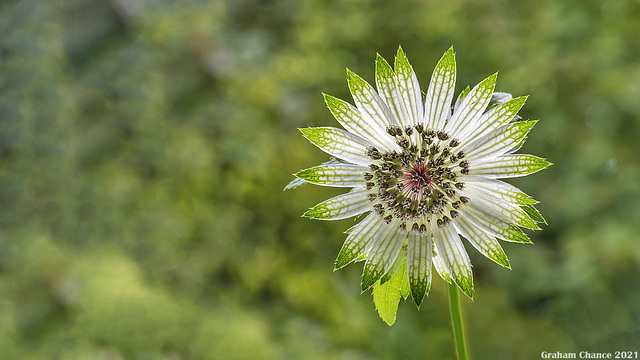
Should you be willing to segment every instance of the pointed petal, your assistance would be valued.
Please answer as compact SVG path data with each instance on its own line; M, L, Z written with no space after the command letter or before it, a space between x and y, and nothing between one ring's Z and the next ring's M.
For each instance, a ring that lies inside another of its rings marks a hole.
M315 219L326 220L338 220L354 216L370 210L372 209L372 205L367 196L369 191L363 190L357 190L359 191L354 191L334 197L318 204L303 214L303 216Z
M462 217L469 221L488 233L503 240L512 242L531 243L531 241L518 226L493 216L489 213L480 212L476 209L468 206L473 200L467 205L466 210L460 212Z
M515 155L507 155L494 158L486 158L472 163L469 172L470 175L481 175L492 178L503 178L525 176L541 170L553 164L542 158L531 155L521 154Z
M497 78L497 73L485 79L473 88L468 95L465 96L459 107L455 108L451 119L446 125L445 130L453 137L459 137L467 127L476 126L474 119L480 118L482 114L487 107L491 99Z
M380 232L383 225L386 225L380 217L376 213L371 213L353 228L349 233L335 261L335 270L342 268L355 260L370 250L373 244L376 235Z
M462 141L461 145L463 146L499 127L507 124L511 122L525 103L528 97L524 95L523 97L519 97L497 106L491 109L478 118L472 120L458 136Z
M393 116L397 121L399 126L403 128L407 126L412 125L409 120L407 113L397 88L395 73L387 61L378 54L376 61L376 85L380 97L384 100Z
M528 133L538 121L519 121L514 123L500 127L479 138L465 146L463 150L466 155L467 160L471 162L487 157L501 156L521 146L524 142Z
M462 102L463 99L467 96L470 91L470 87L468 85L458 96L458 97L454 105L454 109L459 107Z
M407 260L407 272L413 300L417 307L419 308L425 296L429 292L431 283L431 275L432 241L431 234L428 236L421 236L411 231L408 237Z
M541 213L532 205L528 204L530 205L525 205L521 206L522 208L527 214L530 218L536 222L541 223L547 224L546 220L542 217Z
M387 133L385 129L381 129L370 121L365 121L356 107L342 100L323 93L323 95L327 106L336 119L347 131L360 136L371 143L372 145L389 151L394 150L399 151L400 147L396 144L394 139Z
M484 191L493 193L504 201L519 205L535 204L539 202L534 199L516 187L503 181L482 176L469 175L461 177L461 181L468 186L473 186Z
M394 66L395 70L396 82L398 91L407 113L409 125L415 125L423 122L423 107L420 86L416 75L413 69L405 55L401 47L399 47L397 52Z
M439 228L434 226L434 243L441 258L442 263L451 275L453 279L458 286L469 298L473 299L473 278L470 261L467 253L462 243L458 234L452 225Z
M442 258L438 252L437 248L434 245L432 248L433 253L432 256L432 262L437 272L442 279L448 283L451 284L453 280L451 275L449 269L445 267L445 265L442 260Z
M312 128L301 128L299 129L310 142L329 154L355 164L367 166L374 161L366 156L366 149L369 144L365 140L346 131L341 129L329 127L316 127Z
M352 95L357 107L361 114L363 119L373 126L377 127L380 132L386 132L386 128L390 125L395 125L397 123L388 107L373 88L370 84L353 72L347 69L348 84Z
M340 187L353 187L362 186L364 181L363 175L369 168L363 166L342 164L340 165L331 165L319 166L303 170L295 174L295 176L308 182L318 185Z
M404 243L407 234L401 234L398 229L398 222L383 227L383 229L376 238L376 239L365 263L362 278L361 291L366 291L388 271L395 261Z
M308 183L304 180L299 178L297 178L293 180L282 190L285 191L291 189L296 188L306 183ZM321 166L327 165L344 164L344 163L337 159L332 157L331 159L321 164Z
M480 253L502 266L509 268L511 268L507 257L502 248L496 239L462 217L459 217L454 220L454 224L461 235L465 237L469 243L471 243Z
M499 218L506 222L512 222L522 227L537 230L541 229L535 223L520 206L509 202L502 201L498 195L494 192L485 190L481 188L475 187L473 183L469 183L460 193L463 195L473 199L469 206L479 211L486 213L490 213L492 217Z
M451 114L451 105L455 88L456 72L455 56L452 46L443 56L438 63L432 75L426 96L424 115L424 121L425 127L436 130L443 129Z
M400 267L406 264L406 249L402 248L401 249L394 263L384 275L379 279L379 284L383 284L389 281L399 271Z

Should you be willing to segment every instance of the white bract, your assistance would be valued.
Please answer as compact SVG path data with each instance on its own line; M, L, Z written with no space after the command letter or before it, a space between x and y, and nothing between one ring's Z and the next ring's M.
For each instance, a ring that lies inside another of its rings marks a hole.
M324 96L328 108L345 130L331 127L300 128L307 139L334 158L327 163L295 173L296 178L287 188L306 182L320 185L353 188L348 193L326 200L307 211L303 216L325 220L342 219L370 212L362 221L348 231L348 236L336 260L335 268L339 269L354 261L365 260L361 286L362 292L374 286L374 300L383 319L392 324L400 297L410 294L418 307L431 287L432 266L445 281L456 284L468 297L473 298L473 281L470 261L461 239L463 237L482 254L504 267L511 266L498 240L531 243L520 227L539 230L536 223L545 221L533 206L537 202L517 188L498 179L528 175L551 165L546 160L530 155L514 154L522 145L536 121L521 121L517 114L527 97L512 98L508 93L494 93L497 74L490 76L471 89L466 88L452 106L456 75L455 55L452 47L445 53L435 68L424 99L416 76L403 51L399 47L393 69L379 54L376 60L376 88L347 69L348 84L356 106L328 95Z

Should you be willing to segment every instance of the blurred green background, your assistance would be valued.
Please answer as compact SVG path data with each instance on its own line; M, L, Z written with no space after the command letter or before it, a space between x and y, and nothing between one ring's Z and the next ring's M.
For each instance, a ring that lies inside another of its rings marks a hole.
M502 269L469 247L476 283L475 303L463 298L469 347L474 359L537 359L541 352L640 350L640 58L640 4L636 1L523 0L519 1L214 0L210 1L128 0L24 1L2 1L0 12L0 358L15 359L450 359L454 355L444 282L438 278L419 312L411 302L401 303L396 324L390 328L377 316L370 293L359 295L360 263L334 273L333 261L354 219L323 223L300 218L305 209L341 190L311 186L282 192L292 173L329 159L300 135L297 127L338 125L323 104L321 91L351 101L345 79L346 66L373 83L376 51L391 61L401 43L425 88L439 56L454 44L458 61L457 92L499 70L497 91L532 95L520 114L527 119L541 119L521 151L546 157L556 165L535 175L510 181L541 201L539 208L550 224L530 235L536 245L503 244L514 270Z

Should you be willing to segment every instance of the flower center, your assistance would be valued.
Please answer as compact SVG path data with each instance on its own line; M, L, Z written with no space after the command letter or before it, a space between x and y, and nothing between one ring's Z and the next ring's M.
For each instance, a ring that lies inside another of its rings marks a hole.
M460 144L458 139L451 139L447 133L424 128L421 123L413 127L401 128L391 125L386 132L395 137L398 144L402 149L402 153L394 151L382 153L374 147L369 147L366 154L376 162L370 166L371 172L364 172L365 187L369 190L369 200L374 203L373 210L389 224L395 218L400 221L400 231L408 230L421 233L425 233L430 222L442 227L459 215L458 209L469 201L469 198L460 195L458 191L464 189L464 183L459 180L460 176L469 174L469 162L465 160L465 153L456 149Z

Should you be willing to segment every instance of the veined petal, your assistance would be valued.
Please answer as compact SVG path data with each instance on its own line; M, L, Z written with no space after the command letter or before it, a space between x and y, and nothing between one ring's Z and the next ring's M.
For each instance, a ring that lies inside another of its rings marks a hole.
M495 194L495 196L499 196L503 201L519 205L535 204L539 202L516 187L510 184L497 179L493 179L483 176L472 175L462 176L461 181L463 182L468 186L472 186Z
M521 97L515 98L491 109L477 118L472 119L465 128L457 135L461 140L461 145L463 146L499 127L507 124L512 121L519 111L524 105L528 97L526 95Z
M453 221L459 233L466 238L468 242L472 244L480 253L502 266L509 268L511 268L507 257L499 243L494 237L488 234L462 217L458 217Z
M474 224L484 231L503 240L513 242L528 243L532 243L531 241L517 225L505 221L498 217L493 216L489 213L481 212L474 208L467 206L466 211L461 211L461 217L462 217Z
M541 223L547 224L546 220L542 217L541 213L532 205L528 204L530 205L524 205L520 207L527 213L527 214L530 218L536 222Z
M380 132L386 132L386 128L390 125L396 125L397 123L388 107L369 83L351 71L347 70L348 85L357 107L365 121L369 122L372 126L376 126Z
M338 255L335 262L335 271L347 265L357 259L370 250L374 242L376 234L378 234L381 230L382 226L386 225L382 219L376 213L370 213L368 216L350 230L349 234Z
M462 102L463 99L467 96L470 91L470 87L468 85L458 96L458 98L457 98L453 108L458 108Z
M443 280L450 284L453 282L452 277L448 268L447 268L442 260L442 255L441 257L435 245L432 248L433 253L432 256L432 262L437 272Z
M383 129L369 121L365 121L356 107L342 100L323 93L327 106L336 119L347 131L360 136L371 143L374 146L387 150L394 150L399 151L400 147L396 144L394 139Z
M425 296L429 292L431 283L431 271L432 266L431 262L432 254L432 235L424 236L419 235L414 232L410 232L408 236L407 261L407 266L408 278L411 290L412 297L415 304L419 308Z
M479 159L486 157L503 155L521 146L524 142L528 133L538 121L519 121L498 128L479 138L464 147L464 151L468 160L472 162Z
M295 179L285 186L284 191L291 189L296 188L306 183L308 183L304 180L299 178L295 178ZM330 165L341 164L345 164L341 161L333 157L331 159L321 164L320 166Z
M469 298L473 299L473 278L470 261L458 234L452 225L441 227L432 227L434 231L434 243L442 262L444 266L450 273L454 281Z
M459 137L465 131L467 127L476 126L472 120L479 118L487 107L491 99L497 78L497 72L491 76L485 79L473 88L463 99L459 107L455 108L450 121L446 125L445 130L453 137Z
M322 150L331 155L355 164L367 166L374 161L366 156L366 149L369 144L363 139L344 130L330 127L314 127L312 128L301 128L299 129L307 139Z
M377 235L371 250L365 263L362 278L361 290L364 292L376 283L391 267L395 261L404 243L407 234L401 234L398 229L398 223L396 220L394 223L384 226L381 232Z
M402 100L408 116L408 125L415 125L419 123L422 123L424 115L420 86L416 75L401 47L399 47L397 52L394 66L395 70L395 76L397 87L400 97Z
M454 93L456 77L456 71L455 56L452 46L443 56L438 63L432 75L426 96L424 115L424 123L426 128L435 129L443 129L451 114L451 105Z
M492 178L503 178L525 176L543 169L552 164L542 158L531 155L521 154L515 155L507 155L494 158L486 158L472 163L469 173L471 175L481 175Z
M369 169L367 167L356 165L339 164L341 165L330 165L318 166L301 171L295 174L295 176L308 182L313 183L318 185L340 187L353 187L362 186L363 182L363 173Z
M500 218L506 222L512 222L522 227L523 227L535 230L540 230L540 229L521 207L513 203L502 201L494 192L488 191L476 187L470 182L460 193L472 199L473 199L469 205L471 207L483 212L491 213L493 217Z
M371 210L372 205L367 196L368 192L367 190L357 190L359 191L354 191L334 197L318 204L303 214L303 216L310 218L324 220L336 220L351 217L362 213Z
M380 97L384 100L394 117L397 121L399 126L403 128L407 126L412 125L403 104L402 100L399 95L396 82L396 78L393 70L386 60L378 54L376 61L376 85Z

